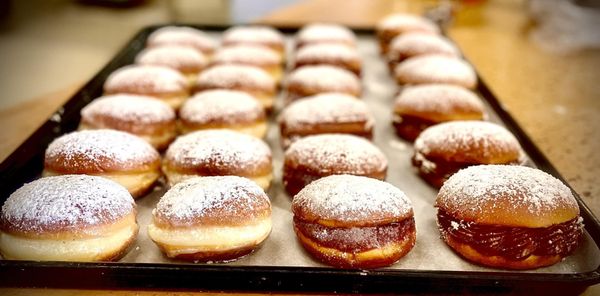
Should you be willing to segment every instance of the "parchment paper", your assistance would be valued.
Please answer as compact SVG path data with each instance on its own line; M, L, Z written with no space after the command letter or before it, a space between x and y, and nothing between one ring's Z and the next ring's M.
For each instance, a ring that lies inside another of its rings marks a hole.
M440 239L435 220L436 212L433 206L437 191L420 179L411 165L412 144L397 137L391 124L391 115L393 100L398 90L378 52L374 38L362 35L359 39L359 49L363 58L363 100L367 102L376 119L374 142L385 154L389 160L387 181L403 190L412 201L416 220L417 238L416 245L409 254L387 269L441 270L456 271L501 271L471 264L458 256ZM276 113L271 118L266 140L273 150L274 178L271 188L267 192L272 201L273 215L273 229L271 234L259 249L245 257L229 263L213 263L240 266L307 266L311 267L326 266L311 258L297 242L292 226L291 199L283 189L281 181L282 167L282 152L279 140L279 131L275 121ZM164 256L147 235L147 227L151 220L151 211L165 191L164 186L160 186L152 193L138 201L138 220L140 231L136 244L121 262L187 264L195 264L183 261L171 260ZM594 270L600 263L600 251L586 232L583 242L574 254L558 264L548 267L526 272L549 273L578 273ZM498 118L486 104L490 121L500 122ZM280 111L283 94L281 94L277 105Z

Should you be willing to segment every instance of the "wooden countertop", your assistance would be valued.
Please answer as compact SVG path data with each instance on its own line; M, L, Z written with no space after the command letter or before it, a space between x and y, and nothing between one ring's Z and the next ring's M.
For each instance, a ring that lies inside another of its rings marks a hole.
M466 5L457 11L455 22L448 30L449 35L463 51L469 61L475 66L492 90L549 159L595 212L600 214L600 183L596 177L600 172L600 154L596 153L600 137L600 90L597 79L600 66L600 51L586 51L563 55L544 52L529 40L528 35L532 27L524 9L524 1L516 0L484 1L480 4ZM263 24L291 26L316 21L333 21L357 27L370 27L383 16L394 11L406 11L418 13L435 1L353 0L308 0L280 9L259 20ZM0 125L5 129L0 135L0 160L9 154L78 88L80 84L68 86L56 86L59 91L18 106L0 111ZM24 295L53 293L58 291L19 289L1 289L3 295ZM69 294L80 295L96 295L98 291L73 291ZM585 292L590 295L600 292L600 288L596 285ZM129 292L122 291L111 294L124 294ZM142 295L155 294L145 291Z

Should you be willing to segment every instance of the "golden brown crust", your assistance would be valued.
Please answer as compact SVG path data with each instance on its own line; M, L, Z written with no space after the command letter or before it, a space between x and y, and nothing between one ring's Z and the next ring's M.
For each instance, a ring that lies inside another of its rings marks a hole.
M294 224L294 230L301 244L312 256L325 263L336 267L345 268L373 268L389 266L407 254L414 246L416 239L416 233L413 227L412 232L404 236L402 240L389 243L379 248L369 250L360 252L344 251L334 248L323 246L319 242L309 238L300 231L296 224Z
M373 125L369 125L369 120L365 119L357 122L331 123L317 123L310 125L307 124L290 128L285 121L280 121L281 142L284 149L288 147L295 141L303 137L320 134L335 133L350 134L372 140L373 136Z
M351 85L346 85L340 84L335 87L335 89L330 89L314 86L305 85L301 83L297 82L291 82L286 85L287 97L287 103L301 98L329 92L334 92L343 93L357 97L357 98L361 96L361 90Z
M186 261L201 262L205 262L209 261L214 262L226 262L235 260L250 254L257 248L262 244L253 244L223 251L204 251L192 253L175 255L173 258ZM160 249L165 253L168 251L168 246L164 246L160 244L157 244Z
M446 236L445 241L453 250L463 257L471 261L482 265L500 268L520 270L533 269L552 265L562 260L561 255L550 255L546 256L530 255L527 259L518 261L512 260L499 256L487 256L483 255L468 245L455 240L450 236Z
M213 159L205 162L201 165L195 165L187 163L175 163L166 158L163 164L163 170L168 176L168 172L175 172L181 174L204 176L218 176L233 175L251 178L267 175L272 171L271 159L270 157L252 165L242 165L234 162L220 163Z

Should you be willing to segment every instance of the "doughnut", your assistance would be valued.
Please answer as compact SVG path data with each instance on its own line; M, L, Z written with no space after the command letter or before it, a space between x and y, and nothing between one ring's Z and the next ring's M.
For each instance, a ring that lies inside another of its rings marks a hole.
M458 58L435 54L412 57L398 64L394 69L394 75L398 84L403 85L429 84L438 83L452 84L471 89L475 88L477 83L477 75L471 65L464 61Z
M481 121L451 121L432 126L424 130L416 139L414 145L414 154L412 158L412 164L418 169L420 177L438 189L446 179L461 169L472 165L483 164L505 164L518 165L524 163L524 157L518 140L507 130L503 127L493 123Z
M407 33L394 38L391 43L386 56L391 69L393 70L396 65L408 58L421 55L434 54L445 55L451 57L460 57L460 53L457 47L448 39L440 35L426 34L418 32Z
M260 68L270 74L276 82L280 82L283 76L283 60L279 53L265 46L251 45L242 44L223 48L221 49L213 56L212 65L234 64L254 66Z
M93 175L108 178L122 185L135 197L140 197L150 190L161 175L160 168L160 155L151 145L139 137L120 131L104 129L78 131L63 135L51 142L45 152L43 176L78 174Z
M438 226L443 241L458 254L471 262L481 265L505 269L533 269L554 264L573 253L577 248L583 235L583 223L577 202L570 189L559 180L540 170L521 166L493 165L479 165L464 169L450 177L440 190L436 200Z
M341 25L330 23L314 23L305 26L298 32L295 39L296 43L296 48L298 49L306 45L310 45L324 43L332 43L344 45L355 48L357 43L355 34L348 28Z
M196 75L208 66L208 59L201 53L194 49L189 47L169 45L158 47L145 49L138 54L135 59L135 63L142 65L149 65L162 66L174 69L178 71L184 75L190 83L195 82Z
M110 95L98 98L93 101L81 110L81 119L79 127L80 130L94 129L115 129L133 134L145 140L157 149L161 150L167 147L169 143L173 141L176 136L176 114L170 106L163 102L154 98L150 97L134 95L121 94L117 95Z
M167 26L158 29L150 34L147 40L147 47L157 47L169 45L174 45L191 47L204 54L208 59L212 55L218 45L212 38L202 31L190 27L178 26Z
M212 67L204 71L199 75L194 88L195 92L199 92L214 89L225 89L243 91L253 96L261 102L265 110L269 111L272 110L277 90L277 85L274 79L268 73L261 69L253 66L225 64Z
M440 34L440 29L435 23L428 19L420 16L400 13L387 16L377 23L375 29L377 38L378 38L382 54L387 54L390 43L396 36L410 32L418 32L428 34Z
M458 86L443 84L429 84L404 88L395 100L393 114L393 124L398 135L403 138L409 141L413 141L422 131L431 126L442 122L460 120L483 120L486 116L485 109L480 99L472 92L467 89Z
M411 202L402 191L390 184L379 180L361 176L347 175L332 175L312 182L299 192L292 201L293 223L298 240L308 253L320 261L335 267L346 268L373 268L389 266L407 254L415 246L416 232L414 217Z
M130 65L118 69L109 75L104 84L104 95L117 94L133 94L151 96L162 100L174 108L179 108L183 101L189 97L189 82L181 73L168 67L143 65Z
M283 185L288 193L293 196L312 181L331 175L345 174L363 176L384 180L386 176L388 162L386 156L373 144L365 138L344 134L324 134L304 137L291 144L284 154L283 177Z
M303 137L310 135L330 133L337 133L350 134L363 137L368 139L372 139L375 120L373 116L364 102L352 96L340 93L325 93L305 98L293 102L281 112L278 120L280 128L282 145L285 149L293 142Z
M362 60L358 52L355 48L349 47L345 45L332 43L317 43L317 44L305 46L298 50L295 56L294 64L294 68L297 68L308 65L330 65L339 67L349 71L360 77Z
M167 191L158 203L153 211L152 223L148 227L148 233L151 238L167 257L193 261L230 261L250 253L268 237L272 229L270 200L261 187L250 180L242 177L232 176L212 176L191 178L177 184Z
M287 92L287 103L291 102L300 98L328 92L335 92L348 94L360 98L362 90L361 81L351 72L341 68L328 65L317 65L315 66L305 66L292 71L288 76L285 84L285 88Z
M236 26L228 29L223 32L222 45L225 47L244 44L245 45L256 45L268 47L278 53L282 59L285 57L285 40L283 35L274 28L265 26L258 26Z
M127 190L115 182L101 177L82 175L65 175L41 178L26 184L10 195L3 205L0 220L0 252L5 260L60 261L115 261L124 256L137 237L138 231L135 202Z
M200 176L215 176L234 175L248 178L252 180L265 190L269 187L272 177L272 155L269 146L259 138L229 130L203 130L190 133L176 139L167 150L163 163L163 170L171 186L190 178Z
M229 129L261 138L265 136L267 129L267 124L265 112L260 102L250 95L242 91L224 90L216 89L198 93L186 102L179 111L181 132L185 134L194 131L204 129Z

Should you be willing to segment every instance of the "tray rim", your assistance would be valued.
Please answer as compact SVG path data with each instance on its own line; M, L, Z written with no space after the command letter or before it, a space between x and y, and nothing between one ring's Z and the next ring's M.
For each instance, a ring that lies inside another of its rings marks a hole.
M243 291L368 292L390 292L416 288L420 291L443 292L439 288L450 286L454 287L499 290L519 288L538 288L556 292L559 288L571 292L600 282L600 265L590 272L562 274L558 273L451 271L421 270L396 270L382 269L374 270L338 269L327 267L253 266L163 263L109 263L0 260L0 287L22 287L144 289L190 289ZM127 63L128 56L143 48L146 37L153 31L164 26L174 25L189 26L208 31L223 31L231 26L225 25L203 25L184 23L166 23L143 27L80 89L0 164L0 199L4 200L9 194L22 185L10 181L32 179L22 169L27 166L41 172L42 162L30 156L28 160L21 159L22 154L33 154L43 149L50 140L77 127L69 122L79 122L79 110L96 97L90 95L90 89L97 89L111 72ZM478 79L477 91L489 104L506 126L517 138L536 166L559 179L568 186L576 197L588 233L596 245L600 248L600 222L570 185L560 174L491 91L476 70ZM298 27L275 27L285 33L294 33ZM374 29L353 29L356 34L373 34ZM56 116L70 118L69 121L53 120ZM231 278L244 278L244 281L231 281ZM201 276L204 280L198 281L197 276ZM411 284L408 287L400 283Z

